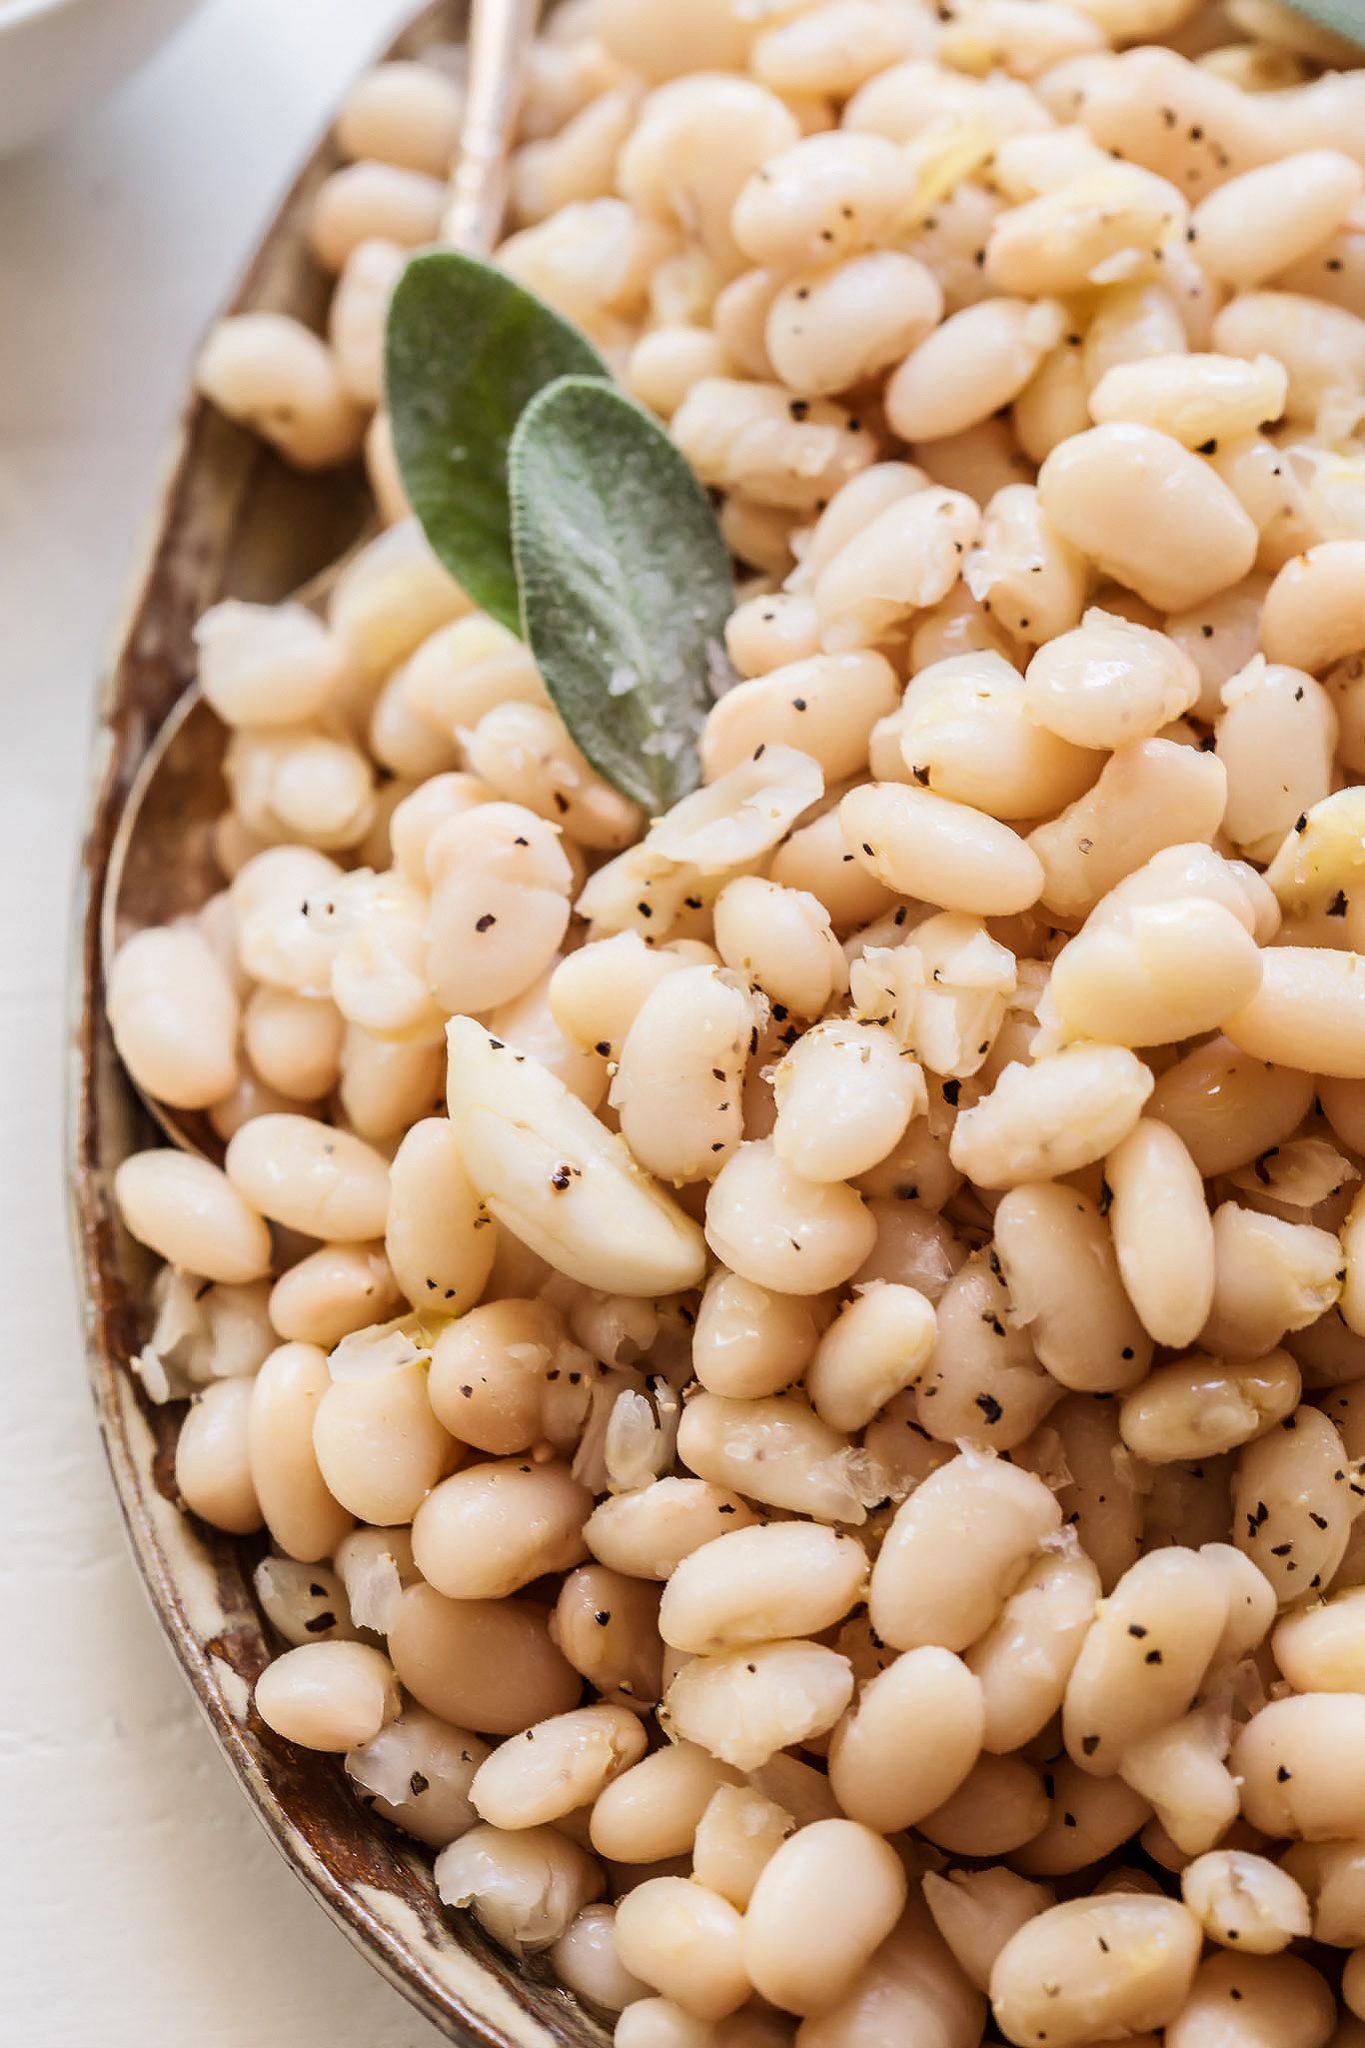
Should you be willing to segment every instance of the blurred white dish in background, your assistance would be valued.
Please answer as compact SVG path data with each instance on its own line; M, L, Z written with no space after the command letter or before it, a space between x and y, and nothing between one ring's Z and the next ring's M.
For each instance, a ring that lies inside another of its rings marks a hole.
M26 147L85 110L138 67L196 6L199 0L0 0L0 158Z

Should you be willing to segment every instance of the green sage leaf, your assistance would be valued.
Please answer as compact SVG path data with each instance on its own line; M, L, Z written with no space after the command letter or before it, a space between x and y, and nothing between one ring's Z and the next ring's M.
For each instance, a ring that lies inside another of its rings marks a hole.
M603 777L654 813L665 809L701 781L697 739L719 680L729 680L722 633L734 600L729 560L709 499L664 429L614 386L570 375L549 386L528 404L512 438L508 465L514 548L524 633L554 702L580 749Z
M498 269L452 250L420 254L409 262L393 294L386 331L385 380L397 459L405 490L436 555L477 604L513 632L520 629L506 481L508 444L521 411L538 390L565 373L606 378L610 373L588 341L575 328Z
M1365 0L1288 0L1293 11L1359 45L1365 46Z

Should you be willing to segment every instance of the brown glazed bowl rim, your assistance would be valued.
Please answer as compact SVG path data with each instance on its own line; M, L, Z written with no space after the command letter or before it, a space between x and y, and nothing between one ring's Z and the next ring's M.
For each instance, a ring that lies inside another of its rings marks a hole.
M339 1760L294 1752L261 1724L251 1707L251 1686L271 1651L250 1580L262 1543L225 1537L185 1518L175 1501L174 1440L180 1411L150 1405L129 1363L147 1331L151 1264L116 1223L108 1193L119 1160L157 1137L122 1075L105 1024L99 940L101 895L110 851L133 776L152 736L193 675L190 627L205 606L225 594L274 602L333 556L361 526L366 500L359 472L302 478L191 395L179 420L150 532L131 583L97 692L90 788L73 910L66 1058L67 1165L70 1227L87 1365L103 1441L136 1563L165 1634L235 1776L287 1862L360 1950L449 2039L473 2048L602 2048L609 2036L553 1979L542 1961L521 1964L491 1943L466 1914L448 1915L436 1897L429 1854L365 1810L345 1783ZM305 225L312 194L339 159L325 139L309 158L254 256L227 310L284 309L318 327L325 313L328 285L307 251ZM407 57L463 34L465 0L441 0L420 13L387 54ZM193 878L194 856L187 841L184 882Z

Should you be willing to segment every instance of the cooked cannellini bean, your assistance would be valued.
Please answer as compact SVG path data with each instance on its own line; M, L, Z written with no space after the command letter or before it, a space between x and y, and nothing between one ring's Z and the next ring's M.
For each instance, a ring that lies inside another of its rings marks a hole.
M1365 641L1365 619L1359 595L1360 568L1365 552L1357 539L1327 540L1285 563L1267 591L1262 626L1262 643L1268 659L1315 673L1360 650Z
M1238 1786L1224 1763L1231 1738L1227 1712L1206 1704L1126 1747L1119 1766L1123 1782L1151 1803L1157 1820L1182 1856L1203 1854L1225 1835L1238 1815Z
M612 1569L633 1577L666 1581L683 1558L714 1538L738 1528L750 1526L757 1518L747 1502L724 1486L698 1478L667 1477L655 1481L633 1492L602 1500L584 1525L584 1536L592 1554Z
M550 1641L543 1612L532 1604L511 1601L449 1600L420 1582L403 1591L389 1634L389 1650L402 1685L429 1711L460 1726L471 1726L486 1734L511 1735L576 1705L582 1682Z
M1082 169L1078 175L1005 212L994 225L985 256L985 272L994 285L1008 291L1075 292L1090 284L1118 283L1141 272L1152 251L1183 227L1186 209L1180 193L1165 180L1133 163L1109 162Z
M775 1393L798 1378L813 1356L822 1324L819 1298L775 1294L721 1267L713 1273L704 1293L693 1337L693 1367L702 1385L718 1395L748 1399Z
M507 802L520 804L562 827L563 831L584 846L617 850L634 838L640 824L638 808L599 778L574 744L559 715L547 704L512 699L488 709L466 741L464 749L469 769Z
M476 1302L491 1269L498 1235L465 1173L452 1127L446 1119L428 1118L410 1126L391 1163L385 1250L395 1279L414 1309L435 1309L446 1314L459 1314Z
M939 1931L972 1983L985 1990L995 1958L1013 1933L1026 1922L1055 1902L1051 1888L1033 1883L1000 1865L976 1870L954 1869L942 1874L929 1871L922 1880L922 1895Z
M815 759L829 781L842 780L866 766L868 736L877 720L892 712L898 699L895 672L882 656L866 648L859 652L816 654L729 689L708 715L701 743L702 772L711 780L751 757L756 746L775 742L793 745Z
M1311 1932L1310 1909L1302 1889L1289 1874L1264 1857L1239 1850L1214 1850L1195 1859L1180 1875L1183 1900L1199 1920L1208 1938L1242 1956L1274 1954Z
M353 1528L340 1542L333 1559L346 1591L347 1603L356 1626L374 1629L378 1633L387 1635L403 1590L417 1579L408 1529L399 1527L379 1528Z
M383 1237L389 1202L389 1167L382 1155L358 1138L297 1114L253 1117L230 1141L224 1167L232 1187L274 1221L323 1240L348 1242Z
M221 1169L200 1158L170 1150L132 1153L119 1164L113 1179L114 1200L126 1230L172 1265L212 1281L235 1283L253 1281L271 1270L272 1252L269 1231L261 1213L246 1200Z
M738 194L732 217L732 230L743 252L757 263L789 270L823 262L884 241L904 204L910 180L909 165L893 145L880 136L838 132L807 137L769 158Z
M1035 1477L997 1460L967 1451L935 1473L899 1508L873 1568L869 1609L876 1632L899 1649L928 1644L961 1650L985 1632L1045 1537L1060 1525L1060 1510L1048 1489Z
M1135 1455L1149 1463L1196 1459L1225 1452L1266 1433L1296 1408L1300 1389L1299 1369L1284 1351L1272 1351L1249 1362L1222 1359L1200 1352L1159 1366L1122 1404L1120 1426L1125 1441Z
M994 1247L1016 1316L1026 1327L1039 1361L1066 1387L1094 1393L1120 1392L1139 1382L1151 1364L1152 1344L1124 1290L1110 1233L1097 1205L1072 1187L1046 1181L1012 1188L999 1203L994 1218Z
M709 376L695 383L672 419L671 430L678 445L702 482L731 491L741 491L761 506L810 512L875 458L876 445L857 417L828 399L794 401L780 385Z
M766 1289L794 1295L816 1295L851 1278L871 1251L876 1235L876 1222L856 1192L840 1181L814 1181L797 1172L779 1155L772 1140L744 1142L724 1165L713 1184L706 1205L706 1241L730 1270Z
M655 1294L695 1284L701 1278L702 1246L698 1229L634 1162L621 1139L609 1131L542 1065L502 1044L471 1019L458 1017L449 1027L449 1108L464 1169L490 1212L551 1264L589 1285L624 1293Z
M704 76L679 78L651 93L620 155L618 181L622 194L641 210L663 219L679 219L689 226L724 276L742 268L742 256L730 228L736 199L760 164L797 144L798 126L787 107L761 84L742 77ZM701 61L690 49L687 67ZM728 68L728 60L714 67L719 73Z
M832 653L843 654L887 640L912 612L936 605L956 584L965 554L976 535L980 516L977 506L966 494L926 484L926 488L896 499L858 531L823 567L813 587L821 644ZM874 714L882 717L893 711L894 690ZM781 729L784 737L799 738L799 731L788 718ZM863 696L870 706L872 692L864 690Z
M643 335L632 349L625 377L632 395L663 419L670 419L696 384L709 377L725 377L734 366L719 339L709 329L681 325L659 328ZM731 636L727 626L727 645Z
M1110 1220L1118 1266L1126 1290L1146 1330L1157 1342L1174 1346L1192 1343L1204 1326L1212 1305L1215 1269L1214 1236L1199 1173L1180 1139L1168 1126L1144 1117L1105 1159L1105 1179L1112 1196Z
M1362 1926L1365 1921L1365 1861L1360 1840L1294 1841L1280 1859L1280 1869L1305 1891L1312 1907L1312 1933L1317 1940L1336 1946L1357 1947L1363 1943Z
M990 1628L966 1653L966 1663L980 1683L984 1712L982 1747L1002 1754L1022 1747L1036 1736L1060 1708L1071 1672L1101 1595L1098 1572L1069 1531L1063 1545L1039 1555Z
M406 248L416 248L436 240L444 197L443 177L381 161L361 161L332 173L316 191L308 229L314 253L327 269L339 273L358 244L378 237Z
M447 173L462 119L463 96L457 84L434 66L418 62L398 61L380 64L362 74L350 90L337 117L334 131L338 147L347 157L394 163L442 177Z
M282 313L252 312L217 321L195 364L195 385L222 413L251 427L276 446L288 462L303 469L325 468L348 459L359 450L366 416L344 387L328 346L295 319Z
M1192 661L1165 635L1092 606L1075 629L1061 633L1033 656L1025 675L1025 695L1030 714L1046 728L1077 745L1089 748L1114 748L1149 737L1193 707L1198 698L1198 679Z
M648 1988L621 1965L616 1955L614 1936L615 1909L610 1905L591 1905L583 1907L553 1946L550 1959L558 1979L584 2001L610 2012L618 2012L646 1995Z
M1125 1747L1173 1721L1194 1695L1220 1641L1228 1613L1228 1597L1219 1573L1198 1552L1174 1546L1152 1552L1132 1565L1098 1610L1067 1684L1062 1724L1068 1753L1081 1769L1095 1776L1111 1775L1120 1764Z
M911 1117L925 1107L924 1075L887 1030L875 1025L833 1020L814 1026L779 1062L772 1080L777 1112L771 1140L777 1158L797 1175L822 1184L853 1178L882 1159L902 1134Z
M550 1623L550 1636L563 1656L603 1694L619 1692L625 1699L650 1704L657 1700L662 1689L662 1644L658 1632L659 1594L648 1584L611 1571L599 1564L587 1564L565 1575Z
M1221 688L1224 711L1217 725L1217 752L1228 773L1228 802L1223 827L1231 842L1251 859L1269 860L1300 816L1330 792L1337 720L1327 693L1303 669L1268 664L1258 655Z
M1240 292L1216 314L1213 325L1213 342L1220 351L1249 358L1268 352L1283 364L1289 376L1288 411L1292 417L1314 418L1320 404L1334 394L1356 392L1365 380L1365 322L1341 308L1290 292L1262 290Z
M895 1394L919 1380L929 1360L937 1336L933 1305L914 1288L885 1282L872 1282L857 1290L855 1298L842 1309L817 1344L806 1372L806 1390L817 1415L834 1429L849 1432L864 1427Z
M694 1875L697 1881L722 1895L743 1912L763 1869L796 1826L794 1816L754 1787L721 1783L713 1793L697 1823L692 1850Z
M213 1526L235 1534L247 1534L261 1527L264 1518L252 1475L249 1448L249 1413L252 1396L252 1380L234 1377L215 1382L196 1397L183 1422L176 1445L175 1488L188 1508Z
M279 1735L313 1749L341 1753L373 1740L399 1712L399 1692L392 1665L379 1651L359 1643L321 1642L307 1644L284 1653L264 1669L255 1687L255 1706L263 1721Z
M453 1442L432 1411L423 1362L389 1365L382 1361L353 1377L335 1377L318 1401L313 1430L314 1449L327 1491L362 1521L382 1526L409 1522L423 1498L455 1458Z
M615 1938L618 1958L630 1972L674 2000L684 2011L713 2022L736 2010L750 1996L751 1984L743 1961L742 1918L729 1901L686 1879L665 1876L646 1880L618 1902Z
M1100 1779L1081 1772L1068 1756L1048 1765L1046 1779L1037 1787L1044 1795L1044 1826L1033 1825L1026 1840L1017 1846L1005 1845L1014 1867L1027 1876L1044 1879L1070 1876L1110 1856L1150 1820L1151 1809L1147 1800L1116 1776ZM998 1766L1018 1771L1018 1759L992 1759Z
M219 718L230 727L290 726L306 722L344 690L350 678L345 649L314 614L301 604L259 605L230 600L213 606L201 616L194 629L200 688Z
M742 1949L745 1971L757 1991L786 2012L822 2012L844 1994L899 1918L909 1889L905 1872L893 1848L874 1831L848 1819L830 1819L802 1829L780 1847L760 1874L743 1919Z
M926 1645L908 1651L862 1685L856 1702L832 1734L829 1756L830 1782L843 1812L885 1834L910 1826L943 1805L966 1779L981 1752L984 1717L982 1685L961 1659L946 1649Z
M271 1353L254 1379L247 1419L247 1443L252 1485L271 1537L288 1556L310 1563L332 1554L351 1526L352 1517L332 1496L323 1479L312 1440L317 1406L330 1385L325 1352L313 1344L287 1343Z
M1046 907L1066 917L1083 917L1115 886L1165 848L1214 838L1226 808L1227 776L1222 764L1212 755L1158 736L1122 746L1110 757L1094 786L1053 820L1034 829L1027 842L1044 867L1042 898Z
M323 1563L305 1563L271 1554L261 1559L252 1573L252 1587L272 1628L293 1648L314 1640L354 1640L355 1631L349 1615L346 1595L340 1578Z
M740 1530L709 1543L682 1561L667 1585L659 1615L659 1630L667 1644L698 1655L795 1634L814 1636L840 1621L865 1591L868 1563L860 1544L848 1534L812 1524L783 1523Z
M1346 1252L1347 1290L1350 1283L1350 1241L1306 1223L1293 1223L1227 1201L1214 1213L1215 1284L1211 1314L1202 1334L1205 1346L1237 1358L1259 1358L1285 1335L1315 1322L1343 1295L1342 1252Z
M174 1108L203 1108L229 1093L237 1080L238 999L211 945L192 925L142 929L120 947L111 966L107 999L108 1016L118 1051L138 1087Z
M964 566L964 578L974 597L988 602L993 616L1011 633L1035 646L1073 628L1080 618L1086 590L1084 557L1061 536L1044 514L1035 488L1027 484L1010 484L995 492L985 507L979 542Z
M447 1906L466 1907L493 1938L516 1954L550 1947L565 1934L579 1912L602 1894L603 1880L599 1866L579 1845L551 1826L509 1831L480 1823L441 1851L433 1867L438 1894Z
M558 950L568 923L572 871L554 829L522 804L484 803L449 822L439 834L441 869L434 882L426 928L425 971L432 991L449 1009L487 1011L521 993L550 965Z
M771 1001L803 1017L821 1016L847 982L847 965L833 933L829 911L812 893L797 889L785 889L758 876L742 876L726 884L713 907L716 946L729 969L744 973Z
M1009 404L1025 387L1064 330L1064 312L1054 300L1004 297L985 299L955 312L913 349L887 382L885 396L889 424L904 441L929 442L962 432Z
M482 1819L501 1828L522 1829L550 1823L595 1800L606 1784L642 1757L647 1739L639 1718L626 1708L600 1703L544 1720L498 1746L479 1766L469 1788L469 1800Z
M258 1078L277 1093L292 1101L311 1102L328 1095L337 1083L346 1023L334 1004L261 985L253 991L242 1012L243 1047Z
M1288 383L1284 368L1265 354L1250 361L1228 355L1179 353L1117 364L1107 371L1090 394L1089 411L1096 424L1127 421L1155 428L1200 453L1213 453L1217 442L1252 433L1264 422L1277 419L1284 410Z
M1008 2041L1030 2048L1041 2039L1061 2048L1162 2028L1177 2016L1193 1985L1200 1949L1200 1929L1192 1914L1177 1901L1113 1893L1098 1898L1070 1900L1028 1920L1005 1944L990 1974L990 1996L995 2015Z
M1365 1591L1355 1588L1284 1617L1276 1627L1270 1644L1281 1671L1298 1693L1365 1691Z
M1005 1187L1067 1175L1103 1156L1134 1129L1153 1084L1150 1073L1132 1053L1121 1047L1080 1045L1040 1058L1030 1068L1013 1061L1003 1070L992 1091L957 1117L949 1149L954 1164L980 1187Z
M1131 1045L1174 1043L1212 1030L1256 993L1261 980L1261 953L1237 917L1217 903L1195 898L1181 903L1116 906L1099 927L1087 928L1056 957L1047 995L1047 1009L1064 1040L1084 1038Z
M916 1397L920 1419L932 1435L941 1440L1005 1452L1013 1449L1030 1435L1060 1395L1059 1386L1037 1361L1026 1332L1018 1326L1003 1281L986 1256L972 1254L946 1284L936 1308L937 1342Z
M1017 834L979 810L935 795L927 789L883 783L862 785L843 798L839 809L840 828L853 858L890 889L951 909L987 916L1007 916L1030 907L1043 891L1043 869L1035 854Z
M1256 552L1256 528L1225 483L1169 435L1127 421L1097 426L1066 441L1046 458L1037 481L1042 507L1058 530L1111 576L1161 611L1180 611L1240 581L1251 570ZM1111 487L1115 475L1123 475L1122 509Z
M832 269L799 272L784 283L769 307L764 333L766 352L779 379L792 390L822 395L846 391L902 357L934 328L943 311L943 292L933 273L913 257L892 248L852 255Z
M742 1089L752 1033L764 1017L749 988L714 967L686 966L660 983L645 997L621 1045L609 1096L620 1117L620 1132L638 1164L666 1181L713 1180L738 1147L742 1128Z
M854 1685L849 1660L829 1648L807 1641L777 1641L754 1644L718 1655L692 1658L679 1669L666 1691L659 1717L670 1737L691 1741L740 1771L754 1771L782 1750L829 1731L847 1708Z
M1040 1772L1021 1758L983 1754L956 1792L919 1823L918 1831L937 1847L951 1855L990 1858L1016 1853L1039 1836L1047 1821L1048 1797Z
M1209 1177L1241 1167L1289 1137L1307 1112L1313 1089L1309 1075L1256 1058L1222 1035L1194 1048L1159 1077L1148 1105L1149 1116L1170 1125L1180 1136L1202 1176Z
M981 2038L985 2001L960 1968L913 1889L904 1915L841 2001L826 2012L804 2019L800 2031L802 2048L854 2048L889 2026L893 2038L941 2044L941 2048L971 2048Z
M1359 1497L1350 1490L1361 1483L1350 1470L1339 1432L1320 1410L1303 1405L1266 1436L1247 1445L1238 1456L1233 1485L1233 1538L1275 1586L1281 1605L1289 1605L1324 1589L1342 1558Z
M494 1599L513 1592L546 1573L566 1570L584 1557L582 1526L590 1509L591 1495L573 1479L567 1465L510 1460L473 1464L439 1482L418 1506L413 1521L414 1557L425 1580L449 1598L468 1600Z
M1201 2048L1227 2033L1229 2000L1247 2007L1246 2018L1232 2023L1272 2048L1322 2048L1333 2035L1337 2014L1331 1990L1320 1973L1298 1957L1258 1954L1245 1955L1213 1954L1200 1965L1184 2007L1166 2029L1165 2039L1170 2048Z
M1322 241L1340 225L1365 184L1359 164L1331 148L1304 150L1227 180L1196 207L1192 219L1199 261L1209 275L1239 287L1253 286L1273 277Z
M748 1400L731 1399L709 1392L698 1392L685 1405L678 1429L678 1456L686 1466L716 1487L732 1487L755 1500L827 1521L860 1525L865 1519L865 1507L857 1492L857 1465L847 1439L822 1422L803 1398L795 1394Z
M1092 783L1101 765L1097 756L1048 731L1031 717L1026 691L1012 662L988 648L919 664L899 711L884 727L899 752L898 761L889 747L885 764L874 733L872 768L885 779L914 783L1003 819L1032 818L1053 812L1079 797Z
M1015 957L991 937L983 920L948 911L915 925L910 937L891 947L873 945L871 932L863 934L862 957L853 961L850 978L854 1007L872 1022L888 1025L905 1049L938 1075L961 1079L978 1072L992 1052L1019 982ZM899 925L894 917L888 936L894 938Z
M487 1745L470 1732L444 1722L408 1703L397 1720L390 1722L371 1740L346 1753L346 1770L374 1810L432 1848L442 1849L476 1825L478 1817L468 1797L473 1776L489 1753Z
M737 1776L728 1766L688 1741L678 1741L650 1754L614 1778L597 1794L589 1824L592 1846L611 1861L644 1864L690 1853L699 1822L719 1788L735 1784Z

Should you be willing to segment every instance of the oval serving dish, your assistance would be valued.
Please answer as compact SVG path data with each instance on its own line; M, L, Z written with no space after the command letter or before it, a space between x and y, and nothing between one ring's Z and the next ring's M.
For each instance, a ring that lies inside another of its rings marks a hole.
M520 1968L465 1916L448 1914L436 1896L428 1855L363 1809L345 1780L340 1759L293 1750L263 1726L250 1707L254 1681L271 1654L250 1582L261 1539L234 1540L188 1520L176 1505L172 1456L182 1408L151 1405L129 1364L147 1332L152 1261L120 1229L108 1195L112 1173L124 1156L157 1136L123 1076L105 1021L99 938L101 898L111 849L146 745L193 676L192 622L222 596L275 602L334 557L362 527L368 500L359 470L311 477L287 469L254 438L192 397L180 422L156 519L98 690L91 794L74 910L67 1106L71 1221L88 1368L107 1455L138 1567L184 1673L240 1784L286 1859L358 1947L449 2039L481 2048L599 2048L609 2037L553 1980L543 1962ZM328 283L307 250L306 221L315 188L339 160L327 141L310 156L235 294L230 311L285 310L316 326L325 310ZM206 828L222 799L215 758L189 765L173 826L181 856L165 870L164 916L201 901L211 888ZM387 54L406 57L463 33L464 5L444 2L422 12Z

